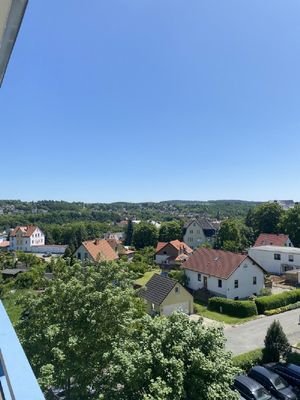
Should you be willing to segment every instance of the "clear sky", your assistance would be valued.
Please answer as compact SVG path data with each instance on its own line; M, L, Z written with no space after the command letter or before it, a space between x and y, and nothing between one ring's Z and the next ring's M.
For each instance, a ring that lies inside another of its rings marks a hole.
M289 199L300 200L300 22L300 0L103 0L30 0L29 4L0 93L0 158L1 162L0 197L28 200L55 199L108 202L113 201L152 201L172 199L245 199L254 200Z

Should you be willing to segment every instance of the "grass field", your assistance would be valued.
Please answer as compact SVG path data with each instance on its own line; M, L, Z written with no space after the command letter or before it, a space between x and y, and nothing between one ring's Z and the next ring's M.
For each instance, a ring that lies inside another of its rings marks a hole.
M244 318L235 317L208 310L206 306L204 304L198 303L194 303L194 309L195 313L200 315L206 318L210 319L227 324L233 325L237 324L241 324L254 319L258 317L256 316L255 316Z
M135 285L136 284L143 286L147 283L150 278L156 273L160 274L158 273L162 272L158 269L153 270L149 271L148 271L140 278L135 281Z

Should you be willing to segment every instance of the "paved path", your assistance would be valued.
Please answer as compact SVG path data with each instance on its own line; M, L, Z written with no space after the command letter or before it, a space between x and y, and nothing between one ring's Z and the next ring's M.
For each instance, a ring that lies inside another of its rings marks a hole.
M272 316L259 318L241 325L237 325L233 326L227 325L224 326L224 331L227 341L226 348L231 351L236 355L258 348L262 348L264 345L264 339L268 328L274 320L279 320L289 340L292 345L300 342L300 333L299 316L300 312L298 308L284 313Z

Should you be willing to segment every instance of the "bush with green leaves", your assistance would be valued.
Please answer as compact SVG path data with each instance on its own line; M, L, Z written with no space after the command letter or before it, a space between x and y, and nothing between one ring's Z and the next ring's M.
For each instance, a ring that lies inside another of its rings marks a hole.
M256 298L255 301L257 308L259 314L264 314L267 310L271 310L282 307L286 306L286 305L295 303L299 301L300 301L300 289L295 289L293 290L287 291L282 293Z
M262 364L262 362L263 354L262 349L255 349L257 350L253 350L246 353L241 354L237 356L233 357L233 361L234 365L238 367L246 373L250 370L253 366Z
M208 304L208 309L214 311L220 312L229 315L242 318L257 315L257 309L254 301L248 300L233 300L225 298L218 297L214 297L209 299Z
M300 302L295 302L297 303L290 304L286 306L281 307L271 310L266 310L264 314L268 316L273 315L274 315L285 312L291 310L295 309L300 308Z

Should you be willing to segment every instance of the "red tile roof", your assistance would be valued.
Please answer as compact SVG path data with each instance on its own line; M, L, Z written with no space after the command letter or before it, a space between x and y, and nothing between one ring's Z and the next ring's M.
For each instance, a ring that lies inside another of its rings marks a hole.
M82 244L86 249L92 258L95 262L102 261L112 261L118 259L118 255L116 253L105 239L101 239L97 240L98 239L94 240L84 241Z
M10 243L9 241L3 241L1 242L0 243L0 248L4 248L9 247Z
M257 239L253 247L264 246L264 245L279 246L285 246L288 239L289 239L288 235L282 234L271 234L261 233Z
M182 264L182 268L213 276L224 279L228 279L230 276L249 255L238 254L221 250L217 250L204 248L199 249L195 250L193 254Z
M11 232L10 237L15 237L19 230L21 230L22 234L22 237L30 237L38 227L33 225L29 225L27 226L18 226Z
M185 253L187 253L188 254L193 252L193 250L186 244L185 243L178 240L172 240L174 241L166 242L158 242L156 249L156 253L158 252L164 247L169 244L170 244L178 250L184 249Z

